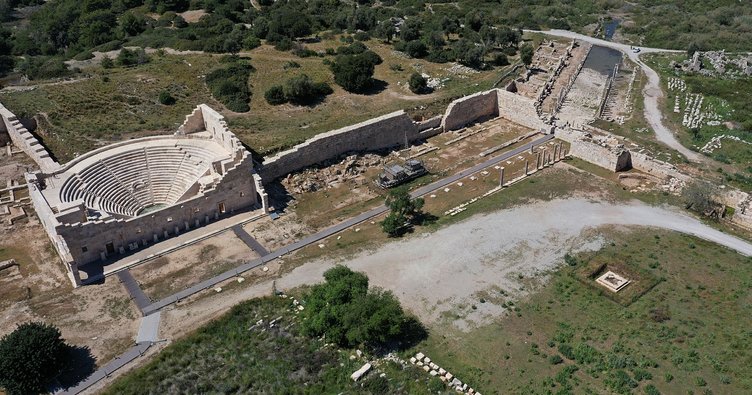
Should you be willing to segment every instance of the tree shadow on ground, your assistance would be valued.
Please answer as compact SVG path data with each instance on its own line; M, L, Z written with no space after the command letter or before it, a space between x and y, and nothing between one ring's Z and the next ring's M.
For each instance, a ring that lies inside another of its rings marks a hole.
M66 362L65 366L57 378L58 385L62 388L69 388L77 384L91 375L96 369L96 361L92 354L90 349L86 347L67 345L67 349Z
M362 91L357 93L364 95L373 95L378 94L384 91L388 87L388 83L382 80L374 79L370 86Z
M421 342L427 339L429 333L427 328L415 317L411 315L408 315L403 323L400 337L394 339L388 343L377 345L373 347L373 353L378 356L383 357L390 353L397 351L404 351L412 348Z

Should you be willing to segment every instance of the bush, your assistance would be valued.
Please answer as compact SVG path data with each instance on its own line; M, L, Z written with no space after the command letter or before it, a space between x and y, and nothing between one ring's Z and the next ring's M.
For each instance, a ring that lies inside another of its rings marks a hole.
M428 52L428 48L422 41L418 40L408 42L405 46L405 51L410 57L417 58L422 58L426 56Z
M420 74L416 72L411 75L409 79L409 88L413 93L420 94L428 92L427 80Z
M549 357L549 363L553 365L557 365L563 363L563 361L562 357L557 354L556 354Z
M9 394L24 394L45 392L52 378L56 376L64 366L67 347L62 338L59 330L53 326L42 323L25 323L20 325L11 333L0 339L0 386Z
M101 66L105 69L111 69L113 66L114 68L114 63L112 59L110 57L106 56L104 56L104 57L101 61Z
M533 47L529 44L524 44L520 49L520 58L523 63L527 66L529 66L532 62L533 54L534 52Z
M176 103L176 99L167 91L161 91L159 95L159 102L164 105L172 105Z
M305 74L301 74L301 75L293 77L286 82L283 89L286 100L296 104L304 104L312 101L319 97L327 95L333 92L327 83L313 83L310 78L310 77Z
M139 48L135 50L130 50L126 48L122 48L120 52L116 59L116 63L121 66L128 66L144 64L149 62L149 58L143 49Z
M506 54L502 53L498 53L494 55L494 64L497 66L504 66L509 65L509 62Z
M248 79L253 69L249 63L240 60L236 60L227 66L214 70L206 76L206 84L210 89L213 96L230 110L236 112L246 112L250 110L249 102L251 97L251 92L248 83Z

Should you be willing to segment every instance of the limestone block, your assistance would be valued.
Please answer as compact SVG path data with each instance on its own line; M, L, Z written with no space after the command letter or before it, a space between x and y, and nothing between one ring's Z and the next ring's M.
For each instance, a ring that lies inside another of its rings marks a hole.
M359 369L352 374L351 377L354 381L357 381L364 375L373 367L370 363L366 363Z
M415 357L411 357L410 359L410 363L413 364L414 364L418 361L417 360Z
M439 373L435 370L432 370L428 373L432 376L437 376L438 374Z
M447 373L445 369L441 368L439 368L439 370L438 370L440 375L445 375Z
M427 365L424 365L423 368L424 371L428 372L432 369Z

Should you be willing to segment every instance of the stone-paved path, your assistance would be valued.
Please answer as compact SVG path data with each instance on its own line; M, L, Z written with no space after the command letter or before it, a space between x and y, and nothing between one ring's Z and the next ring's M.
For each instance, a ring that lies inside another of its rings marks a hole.
M244 229L242 224L239 224L232 227L232 229L237 236L250 248L256 252L261 256L269 255L269 251L264 247Z
M138 308L143 314L144 308L150 305L151 301L145 293L143 292L135 278L132 275L129 270L126 269L117 273L118 278L125 288Z

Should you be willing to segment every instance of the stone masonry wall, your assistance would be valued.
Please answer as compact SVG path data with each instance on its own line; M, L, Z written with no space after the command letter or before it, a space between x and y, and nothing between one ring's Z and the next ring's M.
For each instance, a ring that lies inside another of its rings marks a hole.
M449 104L446 110L443 118L441 124L443 131L450 131L460 129L476 121L493 118L499 116L499 107L498 96L495 89L489 91L481 92L458 99Z
M499 108L498 115L503 118L532 129L537 130L548 127L540 118L536 112L533 100L505 90L497 89L496 92L498 96L498 104Z
M15 115L0 103L0 117L14 145L22 149L30 158L36 162L40 169L46 172L52 172L59 168L60 165L52 159L47 151L39 142L20 122Z
M267 183L293 171L334 158L344 153L356 151L373 151L403 145L416 139L419 134L418 128L404 111L397 111L380 117L332 131L320 134L288 150L265 159L263 166L259 172L263 180Z

